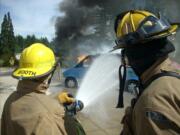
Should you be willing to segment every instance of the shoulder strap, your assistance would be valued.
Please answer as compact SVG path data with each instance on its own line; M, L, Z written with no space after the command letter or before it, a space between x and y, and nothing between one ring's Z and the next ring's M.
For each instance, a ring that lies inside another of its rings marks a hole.
M143 89L144 89L148 86L155 80L161 77L166 76L176 77L176 78L180 79L180 74L179 74L175 72L169 71L165 71L163 70L162 72L157 74L153 76L143 85Z
M169 71L165 71L163 70L162 72L155 75L150 78L146 83L142 85L141 83L139 86L139 93L137 97L138 98L133 98L131 101L131 105L133 108L139 98L143 92L145 88L146 88L155 80L161 77L165 76L169 76L174 77L180 79L180 74L179 74L175 72Z
M131 102L131 106L134 107L134 106L141 95L143 93L144 89L145 89L155 80L161 77L166 76L176 77L176 78L180 79L180 74L179 74L175 72L170 71L166 71L162 70L162 72L155 75L150 78L146 83L142 85L141 83L139 86L139 93L137 97L132 99Z

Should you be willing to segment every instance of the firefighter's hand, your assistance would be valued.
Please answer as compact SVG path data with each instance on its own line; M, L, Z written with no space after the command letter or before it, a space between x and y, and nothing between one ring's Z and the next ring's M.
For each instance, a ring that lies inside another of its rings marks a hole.
M72 95L67 92L62 92L58 95L58 99L62 105L63 103L64 105L67 104L67 105L72 103L76 101L75 100Z

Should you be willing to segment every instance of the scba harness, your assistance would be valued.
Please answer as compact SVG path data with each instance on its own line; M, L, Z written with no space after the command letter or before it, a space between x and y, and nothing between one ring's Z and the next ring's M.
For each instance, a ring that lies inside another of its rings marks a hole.
M133 98L131 101L131 105L134 109L134 107L137 101L145 89L155 80L161 77L167 76L172 77L176 77L174 78L180 79L180 74L179 74L175 72L170 71L166 71L162 70L162 72L155 75L150 78L146 83L142 85L143 84L139 84L138 88L137 88L139 92L136 98Z

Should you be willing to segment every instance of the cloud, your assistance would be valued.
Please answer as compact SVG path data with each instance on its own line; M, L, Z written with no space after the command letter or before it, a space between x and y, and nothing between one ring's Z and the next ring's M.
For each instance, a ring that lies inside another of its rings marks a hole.
M3 19L3 15L9 11L10 11L11 17L13 21L14 29L15 34L19 34L25 36L29 34L34 34L38 37L48 37L48 39L52 39L54 37L55 29L54 31L55 19L53 19L57 16L61 16L64 14L59 13L58 8L58 4L62 1L60 0L45 0L47 1L41 0L33 0L29 1L23 0L1 0L0 5L0 11L1 9L0 16L0 21L1 23Z

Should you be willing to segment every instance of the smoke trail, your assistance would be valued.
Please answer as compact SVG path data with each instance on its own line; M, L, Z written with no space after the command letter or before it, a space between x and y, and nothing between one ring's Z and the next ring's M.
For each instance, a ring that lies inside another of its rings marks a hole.
M59 4L59 10L64 13L64 16L57 18L55 27L56 29L56 35L55 39L56 47L56 51L61 53L62 57L66 58L69 57L74 58L81 53L85 53L90 54L93 52L98 52L102 48L112 48L114 41L114 33L113 29L114 19L117 14L125 10L134 9L146 9L155 12L161 12L171 20L174 21L180 21L178 14L180 10L180 1L176 0L159 0L158 2L155 0L113 0L115 1L109 0L65 0ZM178 51L175 53L178 54L180 48L177 47ZM178 43L176 40L176 44Z

